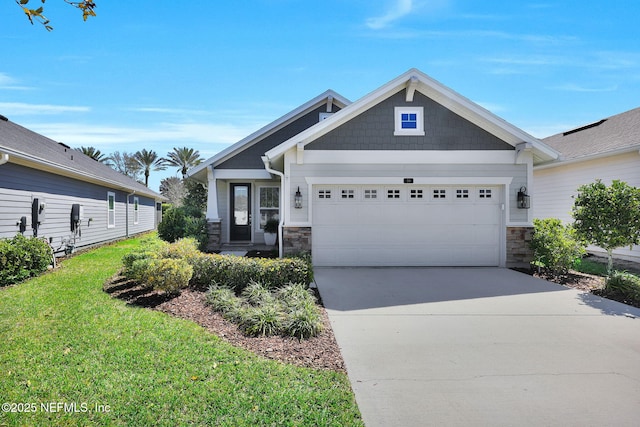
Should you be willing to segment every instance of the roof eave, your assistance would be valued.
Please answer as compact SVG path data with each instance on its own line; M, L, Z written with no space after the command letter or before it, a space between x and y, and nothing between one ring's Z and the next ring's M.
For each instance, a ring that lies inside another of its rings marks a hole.
M540 164L534 166L534 170L540 170L558 167L591 160L595 160L612 156L617 155L636 152L640 155L640 144L600 153L586 155L568 159L564 159L560 158Z
M413 68L344 108L338 113L312 128L306 130L268 151L266 155L270 160L283 156L285 152L300 143L305 145L334 129L361 113L410 85L415 85L416 77L418 81L418 90L430 98L464 118L502 139L514 147L523 142L528 142L532 144L535 155L544 161L549 161L559 157L559 153L533 136L514 126L458 93L436 81L419 70Z
M62 165L45 160L6 148L2 148L3 152L9 154L9 162L29 167L36 167L40 170L46 171L58 175L72 177L79 180L105 186L112 188L130 191L134 191L138 194L144 195L154 199L158 199L163 200L167 198L156 193L149 189L146 190L125 185L119 182L101 177L96 175L90 174Z
M277 119L254 132L248 136L230 146L203 162L188 172L187 175L191 177L197 175L206 170L206 166L219 164L233 156L247 147L250 146L281 128L285 126L310 110L325 102L330 97L333 103L343 109L352 103L349 100L336 92L332 90L327 90L286 114Z

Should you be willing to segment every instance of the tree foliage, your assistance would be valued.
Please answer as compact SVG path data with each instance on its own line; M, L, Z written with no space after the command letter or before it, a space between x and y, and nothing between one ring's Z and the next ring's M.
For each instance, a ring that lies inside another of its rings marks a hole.
M47 31L52 31L53 27L50 25L50 21L44 14L44 5L46 0L40 0L39 7L35 9L32 9L29 4L31 0L15 0L18 5L22 8L28 19L33 25L35 20L36 21L42 24ZM96 15L95 10L96 6L95 2L88 0L75 1L63 0L68 4L78 9L82 12L83 20L85 21L90 17L95 17ZM37 1L33 2L37 4Z
M124 152L115 151L108 157L110 166L117 171L137 181L139 181L141 170L139 163L135 159L135 155L130 153Z
M148 181L151 170L157 171L166 169L165 161L156 152L152 150L143 149L135 153L133 157L140 167L144 174L145 178L144 184L148 187Z
M164 160L167 165L178 167L184 179L188 170L189 169L201 163L202 159L198 151L187 147L178 148L174 147L172 152L170 152Z
M167 198L171 204L175 207L179 207L183 205L183 200L187 193L183 180L179 178L174 176L175 177L169 177L161 180L160 185L160 194Z
M612 251L617 248L640 244L640 189L618 180L613 180L611 186L607 186L600 180L596 180L596 182L579 187L572 211L575 222L575 227L578 233L585 241L605 249L608 255L608 269L611 274L613 263Z
M97 161L102 163L109 164L110 160L110 158L104 154L99 150L95 148L90 146L88 147L80 146L82 147L75 149L77 150Z

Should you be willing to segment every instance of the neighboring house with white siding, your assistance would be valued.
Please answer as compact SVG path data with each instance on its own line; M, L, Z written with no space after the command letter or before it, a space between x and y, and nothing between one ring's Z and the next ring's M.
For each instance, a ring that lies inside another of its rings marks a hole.
M287 254L302 250L311 251L313 263L319 266L501 266L528 265L530 254L527 242L531 234L533 215L518 202L518 193L532 186L533 165L554 160L559 154L535 138L417 70L411 69L353 103L332 91L325 92L189 171L190 176L208 186L208 217L210 250L239 245L247 246L263 244L263 227L268 218L279 218L280 254Z
M76 150L27 129L0 115L0 238L11 238L18 233L47 239L58 255L83 247L100 243L155 229L161 218L161 202L165 198L136 181L91 158Z
M613 180L620 180L636 187L640 187L640 107L563 133L543 139L544 143L561 153L561 157L557 160L534 167L535 190L532 205L535 218L545 218L554 217L569 223L573 221L571 213L578 187L600 179L609 186ZM617 257L640 261L640 247L618 249L614 253ZM602 252L601 248L589 247L591 252Z

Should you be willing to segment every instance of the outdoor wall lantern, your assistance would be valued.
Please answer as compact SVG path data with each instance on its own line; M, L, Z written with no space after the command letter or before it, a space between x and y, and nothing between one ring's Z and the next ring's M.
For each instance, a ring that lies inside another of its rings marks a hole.
M299 186L298 186L297 190L294 196L294 201L296 210L297 209L301 209L302 207L302 194L301 194Z
M517 207L520 209L529 209L530 207L530 196L526 193L527 191L526 187L524 186L522 187L521 187L517 194Z

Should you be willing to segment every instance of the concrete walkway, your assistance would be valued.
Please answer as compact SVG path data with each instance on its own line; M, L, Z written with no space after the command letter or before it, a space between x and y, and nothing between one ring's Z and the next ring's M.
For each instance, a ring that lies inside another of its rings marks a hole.
M357 401L366 426L640 426L640 310L505 269L494 268L316 268L316 281L345 361Z

